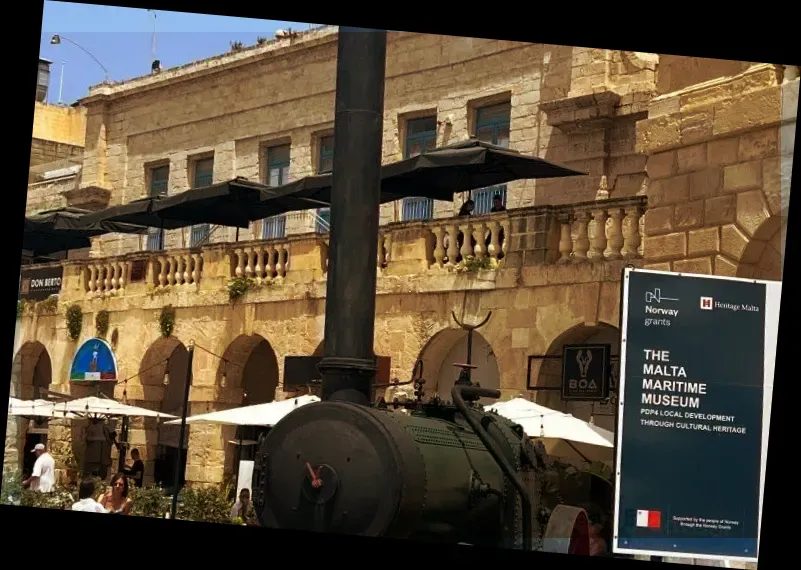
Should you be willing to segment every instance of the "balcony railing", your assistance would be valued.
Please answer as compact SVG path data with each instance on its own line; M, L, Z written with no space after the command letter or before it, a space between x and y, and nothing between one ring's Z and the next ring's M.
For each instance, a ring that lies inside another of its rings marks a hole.
M645 197L632 197L560 206L539 206L471 217L458 217L388 224L379 228L377 259L379 275L407 275L450 272L466 258L494 259L501 271L506 264L520 265L593 263L618 260L634 260L642 257L642 221L646 203ZM67 295L88 298L172 291L222 290L233 278L249 278L261 283L284 279L306 282L325 279L328 267L328 237L308 230L306 234L243 242L210 244L200 248L134 253L118 257L67 262L63 287Z

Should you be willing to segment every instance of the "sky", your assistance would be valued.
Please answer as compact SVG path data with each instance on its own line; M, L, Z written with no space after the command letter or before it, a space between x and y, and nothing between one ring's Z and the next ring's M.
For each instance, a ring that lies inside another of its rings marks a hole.
M272 39L276 30L289 28L299 31L308 29L310 24L189 13L158 11L154 13L144 9L44 1L40 56L52 61L50 87L48 99L50 103L58 103L62 65L63 71L62 103L70 104L87 95L89 87L101 83L105 77L104 67L109 71L109 80L118 81L150 74L152 60L154 21L156 32L156 59L161 60L162 70L221 54L230 50L231 42L240 41L246 46L255 44L259 35ZM61 45L51 45L51 39L56 33L62 37ZM84 49L101 63L103 68L89 55L79 48Z

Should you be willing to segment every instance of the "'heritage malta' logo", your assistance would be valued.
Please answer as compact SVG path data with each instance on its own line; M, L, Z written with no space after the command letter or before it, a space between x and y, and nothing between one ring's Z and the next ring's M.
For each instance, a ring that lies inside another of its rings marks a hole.
M700 300L700 308L703 310L713 310L713 298L711 297L701 297Z

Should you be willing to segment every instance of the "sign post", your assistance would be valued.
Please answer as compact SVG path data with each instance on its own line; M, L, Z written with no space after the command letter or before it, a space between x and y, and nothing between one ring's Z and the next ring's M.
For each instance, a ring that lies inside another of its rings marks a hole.
M623 281L621 360L617 433L614 553L721 560L757 561L765 468L782 283L626 269Z

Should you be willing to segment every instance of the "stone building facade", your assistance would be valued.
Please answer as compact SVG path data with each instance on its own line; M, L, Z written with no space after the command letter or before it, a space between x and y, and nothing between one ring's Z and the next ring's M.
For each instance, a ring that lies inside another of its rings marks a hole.
M514 182L505 188L508 211L456 220L453 215L465 197L456 194L454 203L384 205L381 212L375 352L391 358L391 377L407 380L421 358L429 392L447 394L455 376L452 363L464 360L465 334L456 328L451 313L470 323L493 313L474 341L473 356L481 386L500 388L506 397L523 395L613 429L609 406L565 405L551 392L531 389L559 385L559 365L539 356L560 354L563 344L618 341L620 274L626 264L681 271L780 279L799 79L780 66L698 60L629 52L392 32L388 43L384 144L385 163L405 157L409 148L483 137L588 173L571 179ZM76 394L80 388L67 382L71 358L80 342L95 335L95 316L101 309L110 312L109 339L117 356L121 379L112 395L129 403L179 414L188 343L195 343L189 414L292 396L282 390L284 356L318 354L322 343L328 258L324 211L256 223L235 242L233 228L205 228L166 232L163 251L150 251L141 238L112 236L96 241L91 259L68 262L57 309L29 308L24 312L13 378L18 394L34 384L33 368L46 357L51 390ZM206 183L241 176L270 183L326 170L333 127L336 29L323 28L141 78L92 89L85 102L86 132L81 179L63 199L103 206L129 202L153 192L177 193ZM190 427L186 478L192 484L218 484L233 468L232 431L226 427ZM129 440L143 452L149 482L155 481L155 460L178 445L174 433L152 422L134 423ZM49 439L56 457L81 456L80 426L52 422ZM67 338L64 312L70 304L81 306L84 324L78 343ZM470 254L494 258L489 270L467 271L456 262ZM246 275L257 284L234 302L229 299L228 283ZM456 247L459 235L489 236L488 248ZM175 329L165 338L158 323L165 307L175 309ZM20 442L6 439L7 455Z

